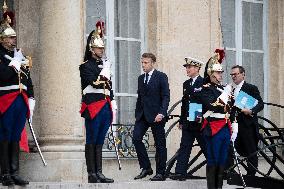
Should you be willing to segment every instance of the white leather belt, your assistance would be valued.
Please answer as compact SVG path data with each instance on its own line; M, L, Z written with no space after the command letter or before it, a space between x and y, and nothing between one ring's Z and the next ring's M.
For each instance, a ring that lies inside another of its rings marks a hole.
M216 118L226 118L226 114L219 113L215 113L211 111L207 111L203 116L205 118L209 117Z
M84 95L88 93L99 93L104 94L110 96L110 91L107 89L96 89L94 88L90 85L88 85L83 91L83 93Z
M12 85L10 86L0 87L0 91L11 90L20 89L19 85ZM22 88L22 89L27 90L27 87L26 86L21 84Z

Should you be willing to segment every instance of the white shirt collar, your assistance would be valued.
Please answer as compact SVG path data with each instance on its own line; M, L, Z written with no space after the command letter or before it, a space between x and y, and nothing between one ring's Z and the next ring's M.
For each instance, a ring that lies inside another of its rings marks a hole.
M237 97L244 83L244 80L237 85L235 85L234 90L235 88L234 93L235 99Z
M235 88L239 88L240 89L244 83L244 80L237 85L236 86Z
M149 77L148 75L148 81L145 81L146 79L146 72L144 73L145 77L144 78L144 83L149 83L150 79L151 79L151 75L152 75L155 69L154 69L149 72L148 73Z
M153 69L149 72L148 73L150 77L153 73L155 69ZM146 74L146 73L145 72L145 74Z
M192 78L192 82L191 85L193 85L198 77L200 75L198 75Z

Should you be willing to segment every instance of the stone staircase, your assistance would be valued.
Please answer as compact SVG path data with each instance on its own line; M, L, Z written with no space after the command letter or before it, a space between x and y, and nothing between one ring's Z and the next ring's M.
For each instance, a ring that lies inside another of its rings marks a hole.
M178 181L174 181L168 180L160 182L151 182L147 180L146 180L141 181L118 182L113 183L109 184L96 183L98 184L77 183L67 182L56 183L48 182L33 182L26 186L27 187L14 186L8 187L0 186L0 189L92 189L146 189L207 189L206 182L205 180L196 180ZM228 185L225 182L224 185L223 189L232 189L241 188L243 187ZM247 189L251 189L248 186Z

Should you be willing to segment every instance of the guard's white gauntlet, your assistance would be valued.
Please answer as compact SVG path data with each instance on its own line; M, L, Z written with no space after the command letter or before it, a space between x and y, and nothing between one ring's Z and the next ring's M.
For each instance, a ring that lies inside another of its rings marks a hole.
M227 104L229 99L230 94L231 96L232 87L229 83L224 89L224 91L222 93L218 98L224 102L224 104Z
M103 63L103 68L100 73L99 75L103 76L109 80L110 80L111 74L111 65L110 61L106 60L104 60Z
M22 65L22 60L26 59L25 58L22 53L21 50L21 48L18 52L16 48L15 47L14 52L14 56L9 64L9 66L15 67L14 68L18 71L20 71L21 63Z
M30 118L32 119L33 114L35 106L35 99L33 98L29 98L28 101L30 112Z
M231 125L232 129L231 141L234 142L235 142L235 141L237 137L238 131L238 124L235 120Z
M111 102L113 117L112 122L114 123L116 120L117 108L117 104L115 100L112 100Z

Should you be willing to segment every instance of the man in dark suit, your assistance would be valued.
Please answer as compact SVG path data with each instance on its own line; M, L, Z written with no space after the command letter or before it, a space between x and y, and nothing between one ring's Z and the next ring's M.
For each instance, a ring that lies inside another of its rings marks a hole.
M155 157L156 163L156 175L150 180L155 181L161 181L165 180L165 173L167 154L166 144L165 131L164 127L166 122L165 118L167 115L167 111L170 99L170 93L167 75L165 73L158 71L154 69L154 65L156 61L156 57L151 53L144 53L141 58L141 62L144 73L138 77L138 97L136 105L135 116L136 120L134 129L133 134L133 142L135 146L138 158L139 163L142 170L140 174L133 179L140 179L152 174L153 174L149 158L144 145L142 141L143 137L150 126L152 131L155 143L156 149L156 153Z
M177 161L175 170L175 174L171 175L170 178L174 180L186 180L187 169L188 167L188 162L195 138L197 140L203 152L206 152L205 147L205 143L200 131L201 127L201 117L195 117L193 121L188 119L189 117L189 103L196 103L201 104L200 100L198 99L203 85L203 78L199 75L199 71L203 63L197 60L190 57L185 58L186 63L183 66L186 68L187 76L191 78L187 80L183 83L183 93L181 110L181 114L179 124L179 128L182 129L182 136L180 146L179 153L177 157Z
M236 98L240 91L242 91L248 94L258 100L258 104L251 109L241 109L233 108L233 112L231 115L235 114L238 124L238 134L235 142L235 146L238 153L242 156L247 156L257 151L258 139L258 121L256 116L258 112L262 111L264 106L263 101L260 95L260 93L257 87L249 83L245 82L245 70L242 66L236 65L231 68L231 74L230 74L235 85L234 89L234 97ZM254 175L257 173L253 167L258 168L258 158L256 153L255 155L248 159L249 160L248 167L247 175Z

